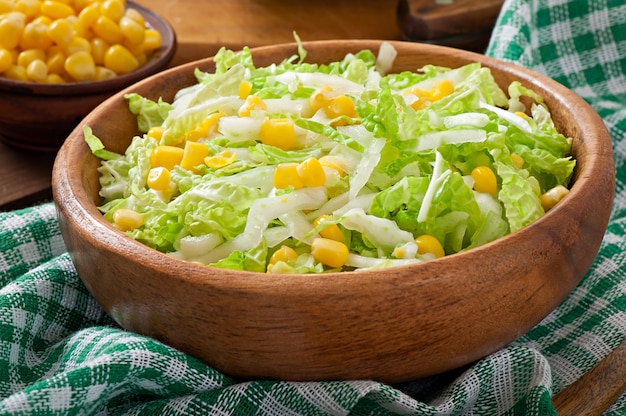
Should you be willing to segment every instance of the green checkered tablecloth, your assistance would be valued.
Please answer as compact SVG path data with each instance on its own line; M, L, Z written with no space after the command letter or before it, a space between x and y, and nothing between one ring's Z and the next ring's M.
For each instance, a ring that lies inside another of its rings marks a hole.
M599 254L587 276L566 300L542 322L511 345L470 366L442 375L394 386L363 380L339 382L238 381L219 373L195 359L151 339L121 330L102 310L82 284L63 245L52 202L0 215L0 414L22 415L116 415L120 414L265 415L556 415L551 397L575 381L626 339L626 203L624 193L626 174L626 6L623 0L510 0L505 2L486 54L517 63L547 75L568 86L592 104L608 124L614 142L617 177L617 190L613 214ZM626 395L609 408L607 415L626 414Z

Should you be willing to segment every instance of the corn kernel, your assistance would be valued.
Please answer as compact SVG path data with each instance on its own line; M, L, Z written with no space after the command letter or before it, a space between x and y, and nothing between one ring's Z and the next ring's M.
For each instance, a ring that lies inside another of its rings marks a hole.
M162 43L162 39L161 34L157 30L151 29L146 29L144 37L144 51L149 52L156 50L160 48Z
M107 17L113 21L118 22L123 16L125 12L125 5L123 1L117 0L106 0L101 4L100 9L102 15Z
M94 59L95 65L104 65L104 59L106 52L110 46L107 42L102 39L98 37L95 37L90 40L91 49L91 53Z
M323 186L326 181L326 176L322 166L317 158L311 157L300 163L297 167L297 172L301 179L304 186L309 187L316 187Z
M438 82L433 88L430 92L430 97L429 97L431 101L436 101L445 97L449 95L454 92L454 86L451 80L444 79Z
M282 164L278 164L275 169L273 179L274 187L278 189L283 189L287 188L291 186L295 189L301 189L304 185L302 180L298 174L298 169L297 171L298 163L284 163Z
M121 45L116 44L108 48L104 57L104 65L118 74L124 74L132 71L139 67L139 63L137 60L128 49Z
M48 68L46 64L43 60L39 59L35 59L30 62L26 68L26 73L29 80L35 82L45 82L48 74Z
M569 193L569 190L565 187L561 185L557 185L556 187L552 188L544 193L540 197L540 201L543 208L546 212L552 208Z
M260 129L259 136L262 143L271 146L277 147L283 150L290 150L296 143L295 129L293 120L288 118L273 119L265 118Z
M147 184L151 189L158 190L165 190L169 187L171 176L170 172L167 168L161 167L157 167L151 169L148 174L147 180Z
M0 0L0 14L4 14L13 11L14 5L12 0Z
M183 157L184 151L183 149L178 147L172 146L157 146L153 151L151 155L151 167L164 167L171 171L176 165L180 164Z
M331 99L328 94L332 92L332 88L327 85L322 87L312 94L309 100L310 105L314 113L315 112L322 108L327 106Z
M296 259L298 256L297 252L292 248L283 244L280 248L273 253L269 260L269 264L275 264L280 261L284 262L288 262Z
M52 73L60 75L64 73L65 70L64 66L66 58L65 54L58 48L53 47L48 50L46 58L46 62L48 69L48 73Z
M239 86L238 97L243 100L247 98L250 94L252 89L252 83L246 80L242 80Z
M113 71L105 67L101 66L96 66L95 79L97 81L112 79L117 77L117 74Z
M78 20L84 29L89 29L93 26L100 15L99 7L99 3L91 3L91 4L82 9L78 16Z
M19 44L26 22L26 17L24 14L16 12L12 12L0 17L0 46L1 46L7 49L15 49Z
M144 224L143 216L139 213L129 209L121 208L114 212L113 217L113 224L119 229L123 231L130 231L140 227Z
M331 119L332 119L342 116L344 116L355 118L359 116L356 112L355 105L351 98L345 95L340 95L330 100L330 101L324 108L326 115ZM347 123L347 121L343 120L339 122L338 121L338 125L343 125Z
M128 7L123 15L132 19L136 22L142 27L145 27L145 20L143 16L137 9L130 7Z
M204 160L209 154L209 148L205 144L198 142L189 141L185 143L183 157L179 165L184 168L189 170L193 170L196 166L204 164Z
M71 40L66 44L64 45L63 50L68 56L78 52L84 52L91 53L91 46L90 42L86 38L79 36L73 36Z
M414 240L417 245L419 254L425 254L429 253L435 255L436 258L444 257L445 255L444 249L438 239L430 235L421 235Z
M17 0L14 5L14 11L20 12L24 14L29 22L30 21L38 16L40 12L41 2L40 0Z
M344 241L344 237L343 233L337 224L332 223L324 224L324 227L320 229L319 233L322 237L333 240L342 242ZM328 215L323 215L316 218L313 223L314 227L318 227L321 223L322 224L330 218Z
M59 74L53 73L49 73L47 77L46 78L45 82L49 84L62 84L66 82Z
M474 180L474 189L479 192L490 193L488 194L495 195L497 192L497 179L495 174L492 169L486 166L478 166L472 170L471 175Z
M13 65L13 55L8 49L0 47L0 73L4 72Z
M4 72L4 76L9 79L26 82L28 81L27 73L26 72L26 68L23 67L18 65L13 65L10 67Z
M266 110L267 106L262 99L254 95L249 95L246 99L244 103L240 108L238 112L239 117L249 117L252 111L259 111Z
M524 159L519 155L515 153L510 154L510 158L513 163L516 167L521 169L524 165Z
M143 44L145 37L145 27L141 25L131 18L124 16L119 20L119 26L120 30L125 38L133 45L140 45L143 49Z
M26 68L32 61L37 60L45 60L46 56L44 51L40 49L30 49L19 52L17 56L17 65L21 66Z
M62 19L57 19L51 23L48 27L47 35L57 44L60 45L64 45L70 42L75 33L73 27L68 20Z
M147 133L146 133L148 137L152 138L158 141L160 141L163 135L165 128L162 126L152 126L148 131Z
M41 3L40 10L42 14L54 20L57 19L61 19L75 14L74 9L70 5L63 3L59 1L50 0L46 0Z
M111 44L117 44L121 43L123 39L123 35L117 23L110 18L105 15L100 15L93 24L92 29L95 34L107 42Z
M204 162L207 166L213 169L218 169L226 166L232 163L236 160L236 153L231 151L227 149L213 156L209 156L205 157Z
M19 45L22 50L33 49L38 49L47 50L52 44L52 40L47 35L48 26L35 22L26 23L20 39Z
M325 238L316 238L312 240L311 249L311 254L317 261L334 268L342 267L347 261L349 255L349 251L347 247L344 243L338 241Z
M93 58L88 52L80 51L69 55L65 61L64 68L73 80L80 82L85 81L89 81L95 79L96 70Z

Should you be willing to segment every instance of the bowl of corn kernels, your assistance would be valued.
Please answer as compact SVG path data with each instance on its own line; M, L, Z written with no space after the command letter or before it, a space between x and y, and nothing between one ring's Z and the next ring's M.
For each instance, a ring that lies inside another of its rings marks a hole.
M0 3L0 141L17 148L45 152L56 152L79 121L104 100L123 88L164 69L168 66L176 50L176 36L172 27L162 16L134 2L122 0L89 0L66 2L51 0L9 0Z

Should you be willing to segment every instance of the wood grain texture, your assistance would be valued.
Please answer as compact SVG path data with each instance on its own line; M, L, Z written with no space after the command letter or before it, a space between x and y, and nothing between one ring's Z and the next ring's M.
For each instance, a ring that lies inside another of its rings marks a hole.
M465 51L407 42L394 42L398 54L394 70L413 70L429 63L453 67L477 60L490 68L502 86L516 79L541 94L551 109L557 126L572 139L578 164L574 184L567 198L534 224L493 243L471 251L417 265L374 271L320 275L273 275L209 268L170 258L124 236L104 220L98 211L98 160L89 153L80 130L74 130L59 153L53 173L53 189L65 241L82 280L107 312L127 329L152 336L193 355L229 375L248 379L257 377L296 380L373 379L391 383L410 380L460 367L499 349L525 333L557 306L583 277L595 257L607 223L613 195L614 174L610 137L603 122L585 101L552 80L516 66ZM153 99L171 100L176 90L194 82L193 69L213 70L211 59L176 67L111 98L85 120L111 151L122 151L136 132L136 122L127 109L122 95L130 90ZM379 41L306 42L310 62L327 62L362 49L378 50ZM261 67L297 53L295 44L255 49L254 62Z
M554 397L553 403L560 416L596 416L605 412L626 390L626 345L622 344L613 351L598 364L579 379Z

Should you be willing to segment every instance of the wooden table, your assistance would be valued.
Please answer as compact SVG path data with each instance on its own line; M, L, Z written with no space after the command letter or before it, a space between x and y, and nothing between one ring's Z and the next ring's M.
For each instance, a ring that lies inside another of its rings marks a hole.
M257 0L216 0L210 1L182 0L135 0L140 4L150 8L167 18L177 33L178 43L177 53L171 62L172 66L211 56L223 46L233 49L239 49L244 46L252 47L293 41L293 31L297 32L302 40L316 40L337 38L406 39L417 33L407 26L406 14L422 10L432 14L433 28L439 28L441 13L432 7L435 0L340 0L293 1ZM0 211L19 208L51 198L51 172L55 155L48 153L35 153L12 148L0 143ZM617 399L626 386L626 378L618 371L626 356L626 346L622 346L576 383L555 397L555 404L560 415L598 415ZM485 7L492 7L497 0L489 0L482 3L469 0L459 0L470 8L476 8L480 3Z

